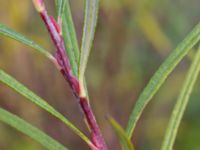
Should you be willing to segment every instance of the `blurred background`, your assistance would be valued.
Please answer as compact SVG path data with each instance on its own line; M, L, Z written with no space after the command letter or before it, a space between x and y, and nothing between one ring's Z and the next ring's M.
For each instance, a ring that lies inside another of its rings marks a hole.
M90 59L88 64L87 75L88 88L92 106L105 138L111 150L119 150L119 143L112 129L106 120L106 116L112 116L124 127L126 127L129 115L140 93L148 82L150 78L170 52L174 49L200 20L200 0L100 0L100 9L98 26ZM67 84L51 62L32 49L10 39L0 36L0 67L10 74L47 101L61 112L82 130L87 134L87 129L82 119L82 115L73 96ZM133 138L136 150L156 150L160 149L162 139L174 104L180 91L183 82L192 58L194 54L194 50L190 53L173 72L145 110L136 128ZM73 150L87 150L89 149L83 141L58 120L14 92L4 85L0 83L0 106L16 114L32 124L43 130L56 139ZM30 0L0 0L0 23L5 24L15 30L24 34L43 46L53 53L55 50L44 26L34 8ZM174 149L177 150L200 150L200 121L199 117L200 109L200 81L197 82L180 127ZM45 150L41 145L24 135L4 124L0 123L0 150ZM78 38L80 44L82 32L83 20L83 0L70 0ZM54 15L54 0L46 0L49 12Z

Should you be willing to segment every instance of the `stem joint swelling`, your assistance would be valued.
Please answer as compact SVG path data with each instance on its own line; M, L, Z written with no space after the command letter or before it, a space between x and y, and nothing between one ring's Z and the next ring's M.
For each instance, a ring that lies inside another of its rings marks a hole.
M84 90L85 92L84 86L80 86L80 82L73 73L71 67L71 63L70 65L69 59L66 53L64 41L61 33L62 33L60 25L54 20L54 18L49 16L46 10L43 0L33 0L33 1L36 6L36 8L40 14L41 17L47 29L56 48L55 58L57 62L55 62L63 76L69 84L75 97L79 100L79 103L84 115L90 130L91 134L91 138L93 145L90 145L93 149L98 150L107 150L107 147L96 120L87 98L83 93L85 93Z

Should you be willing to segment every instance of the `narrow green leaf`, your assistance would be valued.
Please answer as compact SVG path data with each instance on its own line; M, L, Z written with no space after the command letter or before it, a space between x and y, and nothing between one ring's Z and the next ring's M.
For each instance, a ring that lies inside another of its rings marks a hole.
M86 69L88 59L92 45L93 40L97 22L98 14L99 0L85 0L85 15L83 31L82 41L81 50L79 65L79 80L83 83L84 78L84 74Z
M59 12L60 7L61 7L64 9L61 15L59 16L62 16L62 32L64 40L67 53L69 57L71 66L72 66L73 74L76 76L78 76L78 69L79 53L79 48L76 33L75 28L72 17L70 8L70 4L68 0L55 0L57 8L58 14ZM63 3L63 5L61 6L61 3ZM65 2L60 2L63 1Z
M117 135L119 137L122 150L134 150L134 147L132 143L128 137L126 133L122 127L112 118L110 118L109 121L110 123Z
M23 85L17 81L9 75L2 70L0 70L0 82L4 83L5 84L20 94L25 97L29 100L37 105L51 114L55 117L57 118L65 124L80 137L88 144L91 146L91 143L89 139L77 128L67 119L50 105L44 100L43 99L39 97L30 90L28 89Z
M67 150L67 148L62 145L46 134L42 131L37 128L32 126L32 125L27 122L23 120L17 116L1 108L0 109L0 121L5 122L3 123L7 124L21 132L35 140L41 144L46 148L50 150Z
M2 24L0 24L0 34L1 34L5 36L9 37L26 45L34 49L39 51L41 53L45 55L46 57L51 58L52 58L52 56L49 52L39 45L33 41L29 39L23 35L9 28Z
M78 75L78 64L79 54L79 50L77 41L75 41L76 39L74 33L75 35L75 31L73 32L71 28L71 25L69 24L69 20L66 20L69 18L65 17L67 15L64 15L62 24L63 28L62 29L62 33L64 38L66 50L69 57L70 63L72 67L73 74L77 77Z
M171 116L170 119L165 135L162 146L162 150L172 150L174 144L178 129L180 125L181 121L182 118L187 105L196 81L198 77L200 69L200 47L195 57L187 74L186 80L185 81L181 90L181 92L175 105Z
M149 82L139 97L130 116L126 132L130 139L132 135L137 122L141 115L143 110L147 104L148 104L151 99L156 93L169 75L177 65L189 51L200 39L200 22L189 34L178 46L168 57L161 65L150 80Z
M61 18L62 18L64 11L66 0L56 0L56 4L57 14L58 21L60 17Z
M72 66L73 73L77 78L78 76L78 65L80 52L79 49L77 38L75 30L75 28L72 17L70 7L69 0L55 0L55 1L57 8L57 13L59 16L59 9L63 8L62 4L66 6L64 6L64 12L63 10L60 16L62 16L62 32L65 43L66 50L69 57L71 66ZM87 97L88 95L86 83L84 78L84 87ZM64 1L66 2L61 2Z

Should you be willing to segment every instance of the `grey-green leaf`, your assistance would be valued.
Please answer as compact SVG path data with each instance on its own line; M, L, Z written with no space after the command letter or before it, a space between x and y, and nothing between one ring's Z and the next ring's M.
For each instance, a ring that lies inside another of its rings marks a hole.
M178 129L180 125L181 121L182 118L187 105L193 89L196 81L199 74L200 68L200 47L196 55L187 74L186 80L185 81L181 90L181 92L175 105L171 116L170 119L165 135L162 146L162 150L172 150L174 144Z
M84 75L86 68L88 60L88 59L92 45L94 37L94 35L96 27L98 15L99 4L99 0L85 0L85 15L83 31L82 41L81 50L79 65L79 78L82 83L84 79Z
M70 8L70 4L68 0L55 0L57 8L58 14L61 7L63 8L62 14L59 15L62 17L62 33L64 40L67 53L69 57L70 63L72 67L73 73L76 76L78 76L78 70L79 52L80 54L79 49L76 33L75 28L72 17ZM65 2L60 2L63 1Z
M114 130L118 137L119 138L122 150L134 150L134 147L132 143L126 134L126 133L122 127L112 118L109 118L109 121Z
M7 124L21 132L35 140L41 144L46 148L50 150L67 150L67 148L62 145L46 134L42 131L23 120L17 116L1 108L0 109L0 121L5 123L6 124Z
M134 107L130 116L126 132L129 137L130 139L132 135L137 122L141 115L143 110L147 104L148 104L151 99L156 93L169 75L177 65L189 51L200 39L200 22L188 35L178 46L168 57L161 65L157 71L155 73L139 97Z
M0 34L11 38L24 44L38 51L43 54L49 58L51 58L52 57L50 53L42 47L33 41L21 34L9 28L2 24L0 24Z
M1 82L8 86L20 94L25 97L29 100L37 105L48 112L53 116L57 118L65 124L80 137L88 144L91 145L91 141L77 128L67 119L50 105L44 100L35 94L30 90L20 83L13 78L2 70L0 70L0 82Z

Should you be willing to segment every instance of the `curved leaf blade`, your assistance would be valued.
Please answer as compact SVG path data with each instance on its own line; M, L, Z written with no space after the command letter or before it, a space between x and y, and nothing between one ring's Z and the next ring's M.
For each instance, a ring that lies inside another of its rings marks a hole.
M38 51L44 55L49 58L52 58L52 56L49 52L39 45L30 39L19 33L13 30L2 24L0 24L0 34L8 37L13 39L26 45Z
M173 147L180 123L187 105L193 89L196 81L198 77L200 70L200 47L195 57L187 74L186 80L185 81L181 90L181 92L175 105L172 113L170 119L165 135L162 146L161 150L169 150L173 149Z
M80 54L79 49L76 33L74 23L72 17L70 6L70 4L68 0L57 0L55 1L57 9L58 16L59 15L60 15L62 24L62 33L64 40L67 53L69 57L70 63L72 67L73 73L76 76L78 76L78 70L79 52ZM59 11L61 8L62 6L62 12L60 12L61 14L59 14Z
M1 108L0 109L0 121L4 122L5 124L9 125L14 128L21 132L30 137L41 144L42 145L46 148L50 150L68 150L67 148L62 145L46 134L42 131L37 128L32 126L32 125L15 115Z
M116 133L120 141L122 150L134 150L134 147L132 143L126 134L126 133L122 127L112 118L110 118L109 121L111 125Z
M90 146L92 145L90 140L77 128L67 119L60 113L56 110L44 100L35 94L30 90L13 78L2 70L0 70L0 82L1 82L8 86L14 90L18 93L26 98L37 105L38 106L50 113L51 115L55 117L61 121L66 125L75 133L82 139Z
M150 80L149 82L141 94L136 102L136 103L129 118L129 120L126 131L126 132L130 139L132 135L137 122L141 115L143 110L144 110L145 106L149 103L151 99L156 93L169 75L177 65L189 51L200 39L200 22L188 35L178 46L168 57L161 65L159 68Z
M85 70L87 65L88 59L92 45L92 44L94 37L96 27L98 16L98 14L99 0L85 0L85 15L84 22L83 33L82 40L81 51L79 65L79 78L82 83L83 83Z

